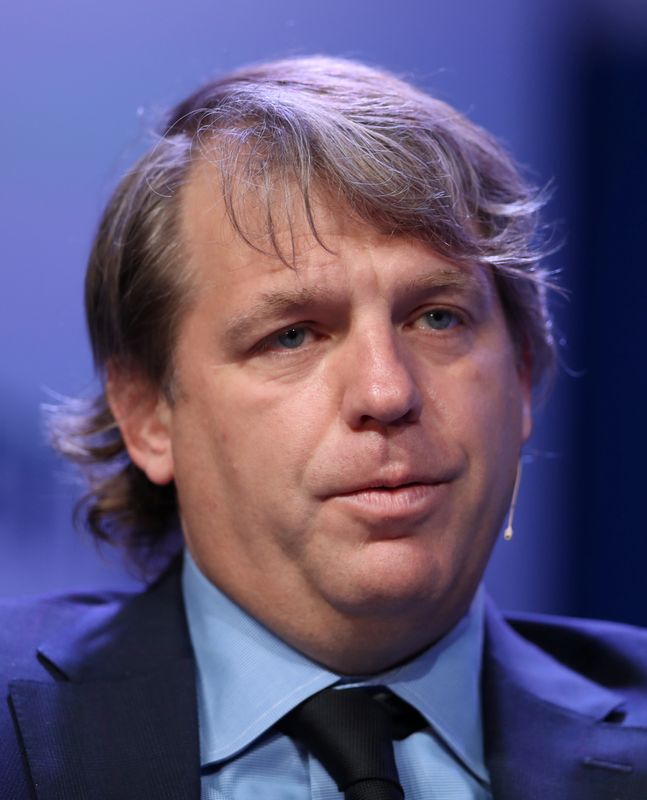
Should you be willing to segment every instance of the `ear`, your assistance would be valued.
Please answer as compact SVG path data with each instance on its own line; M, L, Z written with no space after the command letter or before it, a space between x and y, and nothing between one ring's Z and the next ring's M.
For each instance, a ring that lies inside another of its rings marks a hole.
M108 378L106 388L107 397L113 415L119 427L129 455L133 463L141 469L153 483L162 485L171 482L174 476L171 433L172 409L159 388L154 387L142 376L131 370L125 370L114 364L108 366Z

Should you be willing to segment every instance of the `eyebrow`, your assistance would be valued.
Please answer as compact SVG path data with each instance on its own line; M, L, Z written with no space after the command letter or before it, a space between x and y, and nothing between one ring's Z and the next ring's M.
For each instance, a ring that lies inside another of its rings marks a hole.
M264 322L299 314L314 306L330 306L339 304L326 285L312 286L262 293L250 308L234 316L226 322L224 334L225 340L233 345L249 334L260 321ZM455 291L478 296L485 296L487 292L487 285L480 276L468 271L447 269L425 274L409 280L398 293L402 295L449 291Z
M416 277L407 283L405 287L405 292L415 292L452 290L479 295L487 294L489 287L487 281L483 280L483 276L472 271L455 269L436 270L436 271Z
M233 344L239 341L241 336L245 336L260 321L283 318L286 314L292 314L300 312L316 303L333 303L329 291L324 291L323 287L314 287L310 288L302 287L302 288L263 293L253 304L249 309L234 316L227 321L224 333L225 339Z

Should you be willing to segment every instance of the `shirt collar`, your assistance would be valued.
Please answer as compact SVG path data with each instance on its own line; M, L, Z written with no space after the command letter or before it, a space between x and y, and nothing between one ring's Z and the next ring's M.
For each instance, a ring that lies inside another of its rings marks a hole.
M198 703L200 722L201 765L225 761L242 751L299 703L321 690L339 682L348 683L348 679L318 665L277 637L232 601L203 575L186 551L183 569L182 584L190 634L197 662ZM479 779L487 781L488 775L484 762L480 694L480 678L483 644L484 593L480 588L467 614L445 637L418 657L388 672L365 679L352 679L353 683L383 685L412 705L423 715L448 747Z

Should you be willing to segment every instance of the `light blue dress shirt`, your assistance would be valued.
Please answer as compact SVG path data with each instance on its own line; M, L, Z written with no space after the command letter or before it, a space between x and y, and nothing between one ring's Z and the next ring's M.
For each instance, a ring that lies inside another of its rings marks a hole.
M394 744L396 763L407 800L490 800L491 796L483 752L480 681L483 640L483 596L480 588L468 613L448 635L416 659L380 675L349 680L314 663L266 629L209 582L186 553L182 581L190 634L196 658L202 775L202 800L343 800L343 796L319 762L288 737L268 729L294 707L318 691L338 683L384 686L417 709L427 720L430 726Z

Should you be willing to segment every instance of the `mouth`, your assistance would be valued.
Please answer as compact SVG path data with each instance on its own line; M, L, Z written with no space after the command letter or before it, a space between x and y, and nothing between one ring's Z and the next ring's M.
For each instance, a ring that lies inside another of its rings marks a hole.
M419 480L420 479L403 480L392 480L394 481L376 479L378 480L365 482L360 485L338 493L340 495L348 495L371 491L392 491L396 492L409 487L429 485L434 485L443 481Z
M401 521L410 523L422 517L427 517L439 507L448 490L448 481L408 480L410 481L381 481L369 482L334 495L329 498L354 515L368 522L380 523Z

